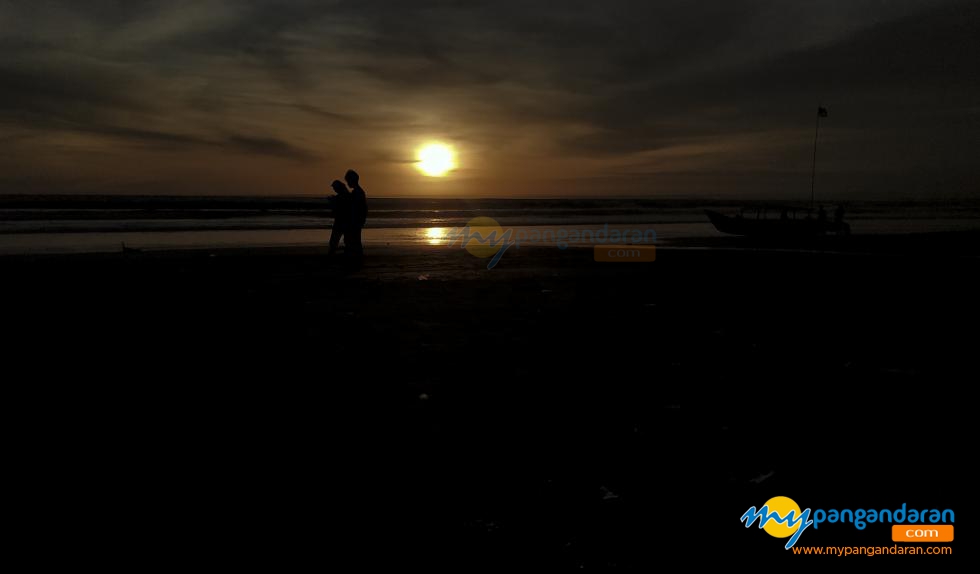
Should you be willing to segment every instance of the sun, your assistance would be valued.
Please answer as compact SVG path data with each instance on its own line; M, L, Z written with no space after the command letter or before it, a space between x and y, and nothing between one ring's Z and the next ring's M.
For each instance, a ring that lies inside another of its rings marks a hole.
M441 177L446 175L450 171L456 168L455 154L449 146L438 143L431 143L422 147L418 153L418 160L416 164L418 168L424 175L432 177Z

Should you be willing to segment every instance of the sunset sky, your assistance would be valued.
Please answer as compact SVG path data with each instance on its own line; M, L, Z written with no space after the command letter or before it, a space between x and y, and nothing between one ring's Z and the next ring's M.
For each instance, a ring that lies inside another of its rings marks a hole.
M328 194L330 182L352 167L361 172L365 188L374 196L596 196L808 198L816 106L826 106L830 116L821 120L817 189L827 197L913 197L980 196L980 65L980 4L959 0L549 1L207 1L0 1L0 193L266 194L297 195ZM456 149L456 168L443 177L427 177L413 165L420 145L439 141Z

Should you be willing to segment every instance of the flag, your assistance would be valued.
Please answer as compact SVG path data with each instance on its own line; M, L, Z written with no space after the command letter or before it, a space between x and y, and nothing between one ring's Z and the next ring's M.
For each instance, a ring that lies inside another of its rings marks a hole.
M822 107L818 107L818 112L817 112L819 117L826 117L828 116L828 112L826 108Z

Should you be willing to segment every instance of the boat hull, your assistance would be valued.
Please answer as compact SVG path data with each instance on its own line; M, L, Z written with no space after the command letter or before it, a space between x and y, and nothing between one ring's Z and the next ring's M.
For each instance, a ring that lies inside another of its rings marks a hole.
M704 210L714 226L720 232L733 235L756 237L774 237L778 238L793 237L812 237L824 235L830 233L844 235L849 234L849 227L847 223L841 222L837 223L812 219L768 219L732 217L710 210Z

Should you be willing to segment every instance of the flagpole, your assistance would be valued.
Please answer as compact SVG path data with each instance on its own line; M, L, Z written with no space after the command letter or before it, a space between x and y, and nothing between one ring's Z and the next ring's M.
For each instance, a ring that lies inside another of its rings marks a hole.
M812 211L814 204L815 174L815 166L817 147L817 141L819 130L819 122L821 115L821 106L818 105L816 121L815 135L813 152L811 176L811 199L810 208Z

